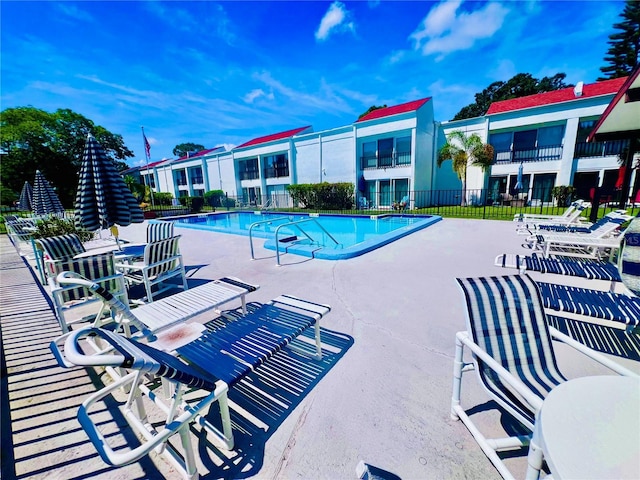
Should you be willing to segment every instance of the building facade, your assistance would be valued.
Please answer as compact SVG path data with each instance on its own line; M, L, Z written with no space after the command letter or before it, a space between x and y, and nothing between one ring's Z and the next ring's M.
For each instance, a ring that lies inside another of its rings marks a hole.
M176 196L200 196L210 190L219 190L247 205L283 207L290 206L287 185L326 182L350 182L354 184L357 206L387 208L405 197L409 197L409 208L451 202L434 197L434 192L460 189L461 183L448 162L437 167L438 152L452 131L461 130L468 134L477 133L484 142L494 146L495 162L488 173L470 166L467 176L467 189L486 192L469 200L494 202L516 197L532 205L552 202L551 189L559 185L574 185L578 197L588 199L597 185L607 195L615 194L619 173L618 157L629 143L625 140L586 143L586 138L625 80L617 79L525 97L493 103L484 117L442 123L435 121L432 98L426 98L370 112L349 125L315 133L310 125L253 139L228 151L223 148L209 149L181 159L161 161L139 169L143 180L157 192L169 192ZM634 173L631 192L637 192L639 180Z

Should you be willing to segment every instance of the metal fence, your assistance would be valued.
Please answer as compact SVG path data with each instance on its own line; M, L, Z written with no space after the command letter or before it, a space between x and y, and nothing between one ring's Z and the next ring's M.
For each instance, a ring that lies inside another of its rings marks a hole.
M251 210L299 211L312 213L339 214L364 214L368 215L390 213L417 214L431 214L449 217L510 220L518 213L529 213L559 215L563 213L572 199L567 197L559 204L557 199L552 198L550 188L530 189L526 192L501 192L484 189L453 190L397 191L379 191L357 192L353 195L350 205L344 205L333 208L319 208L294 203L288 193L255 196L250 198L230 196L218 197L211 205L201 201L194 202L195 197L181 197L179 205L159 205L149 206L145 214L148 218L152 218L219 211ZM618 208L619 202L614 196L607 195L597 208L586 209L584 215L593 220L597 219ZM634 215L640 213L640 204L629 203L626 208L629 214ZM405 205L402 201L406 196L409 200Z

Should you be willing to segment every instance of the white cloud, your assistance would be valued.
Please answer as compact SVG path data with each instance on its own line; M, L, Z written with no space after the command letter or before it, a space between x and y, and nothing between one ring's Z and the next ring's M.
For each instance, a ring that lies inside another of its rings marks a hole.
M274 100L274 96L272 92L268 94L263 91L265 90L259 89L254 89L244 95L243 100L246 103L253 103L257 98L264 97L270 100Z
M80 9L76 6L64 3L56 3L55 6L56 9L63 14L76 20L79 20L83 22L93 22L94 18L87 12Z
M470 12L458 12L462 3L460 0L449 2L442 2L431 9L416 31L411 34L409 38L413 41L415 50L420 51L424 55L440 54L437 60L442 59L446 54L460 50L465 50L473 46L477 40L491 37L500 29L509 10L499 3L488 3L483 8Z
M318 28L315 34L316 41L324 41L333 33L339 33L347 31L355 32L355 25L351 20L351 14L341 2L337 1L332 3L322 19Z

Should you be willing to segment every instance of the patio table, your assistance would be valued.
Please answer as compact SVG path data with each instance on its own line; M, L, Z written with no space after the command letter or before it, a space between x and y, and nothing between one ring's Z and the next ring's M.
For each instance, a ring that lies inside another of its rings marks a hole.
M546 398L541 409L537 414L529 456L529 466L526 479L537 479L543 457L555 479L602 479L609 478L637 480L640 476L640 416L638 408L640 404L640 378L616 376L592 376L570 380L554 388Z

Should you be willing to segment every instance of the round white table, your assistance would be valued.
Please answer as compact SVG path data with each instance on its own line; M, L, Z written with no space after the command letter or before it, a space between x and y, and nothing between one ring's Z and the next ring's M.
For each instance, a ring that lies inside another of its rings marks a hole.
M570 380L553 389L546 398L536 418L533 441L542 448L543 454L554 479L640 479L640 379L620 376L593 376Z

